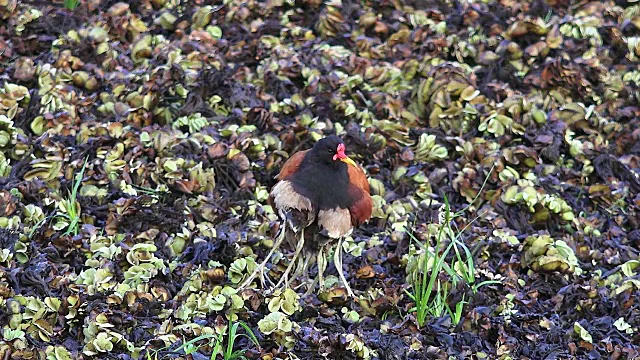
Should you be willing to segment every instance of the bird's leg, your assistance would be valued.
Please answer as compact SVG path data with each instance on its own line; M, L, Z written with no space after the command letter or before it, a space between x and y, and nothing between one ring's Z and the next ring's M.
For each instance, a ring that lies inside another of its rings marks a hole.
M302 255L304 256L298 259L298 265L294 274L292 278L294 279L301 275L301 273L308 267L309 263L309 258L310 257ZM310 279L308 279L308 272L304 271L306 276L304 279L296 289L304 285L310 281Z
M299 287L303 286L303 285L307 286L307 290L304 295L305 296L311 293L315 286L318 282L318 276L312 279L309 273L310 267L315 263L317 258L316 254L306 253L304 256L304 263L301 269L297 269L302 271L302 277L304 280Z
M303 277L310 280L309 277L309 268L312 264L313 265L310 260L314 258L310 256L308 256L305 260L305 265L303 271Z
M316 276L309 286L307 290L303 296L304 297L310 294L314 289L319 280L319 276Z
M266 264L270 259L275 251L278 249L285 237L286 227L286 223L283 223L281 230L272 248L264 260L245 281L243 284L238 287L238 291L239 290L243 289L250 285L257 275L260 275L261 282L264 289L265 284L265 278L264 271Z
M320 291L323 291L325 283L324 282L324 278L323 274L326 269L327 265L325 253L324 254L325 248L326 245L319 249L319 251L317 255L317 259L318 279L319 283Z
M294 254L287 268L278 282L274 288L279 288L282 284L284 282L286 288L288 285L288 276L294 265L297 261L298 257L302 250L304 246L304 228L301 228L301 237L298 243Z
M355 298L355 295L347 282L343 272L342 259L342 238L339 238L337 246L334 252L334 265L335 265L341 280L344 284L346 289L349 296Z
M261 271L257 273L260 278L260 281L263 289L267 288L267 286L273 286L274 284L268 276L266 276L264 271ZM266 284L268 283L269 285Z
M302 273L303 269L307 267L309 262L309 258L304 256L304 253L303 256L299 257L298 256L296 269L292 276L292 279L295 279L299 277Z

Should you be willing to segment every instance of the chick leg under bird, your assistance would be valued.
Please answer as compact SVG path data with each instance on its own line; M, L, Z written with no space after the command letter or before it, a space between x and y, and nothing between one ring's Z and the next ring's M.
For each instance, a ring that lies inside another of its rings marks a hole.
M342 255L342 238L339 238L337 246L334 252L334 264L338 272L339 276L345 287L349 296L355 299L355 295L347 282L343 272Z
M279 288L284 281L285 287L288 287L289 283L288 275L293 268L294 264L298 263L298 258L303 249L304 245L304 227L302 227L300 232L301 234L300 240L298 242L296 247L295 252L288 266L278 282L275 287L275 289ZM296 273L297 275L297 270Z
M276 240L270 251L266 257L263 261L245 281L242 285L240 285L238 289L243 289L250 285L256 276L260 275L261 280L263 288L265 287L265 283L264 279L265 279L264 271L266 264L271 258L274 252L278 249L285 237L286 228L286 224L283 224L282 228L281 228Z
M319 278L320 277L316 276L313 281L309 285L307 290L303 296L304 297L308 296L315 288L315 287L319 280Z
M296 290L301 287L306 285L309 286L310 280L308 276L308 269L310 262L311 257L307 256L303 252L302 257L298 258L298 265L292 277L294 279L298 278L301 274L303 277L301 283L295 288Z
M318 274L317 276L319 284L320 291L324 291L325 284L324 281L324 271L326 270L327 264L326 253L325 255L326 244L319 249L319 250L317 254L317 270ZM315 280L314 283L315 285Z

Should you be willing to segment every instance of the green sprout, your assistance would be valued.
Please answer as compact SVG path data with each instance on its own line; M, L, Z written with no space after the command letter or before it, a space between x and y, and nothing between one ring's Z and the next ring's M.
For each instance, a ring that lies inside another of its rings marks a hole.
M64 0L64 8L68 9L69 10L73 10L77 8L80 4L80 0Z
M229 327L228 338L225 345L224 333L220 334L206 334L197 337L184 343L172 352L177 353L181 351L187 356L196 352L202 347L206 345L213 345L213 349L209 359L214 360L218 354L222 354L224 360L246 360L247 358L244 354L248 349L242 349L234 350L236 339L240 337L246 337L256 346L260 349L259 343L255 335L249 326L240 320L239 322L231 322ZM153 351L153 355L148 351L146 355L147 360L157 360L159 352L169 348L169 346ZM200 345L196 344L199 342L208 339L209 343ZM245 334L239 333L239 326L245 330Z
M410 237L424 252L424 257L418 256L415 262L415 268L409 270L410 282L414 292L404 291L416 305L409 312L416 312L416 318L420 327L424 326L428 315L439 317L448 314L455 325L462 319L462 312L466 303L465 296L452 309L447 301L450 294L449 289L454 288L461 280L468 284L474 293L483 285L500 283L499 281L489 280L475 284L475 268L473 255L466 244L459 239L461 235L479 216L474 219L460 231L454 232L451 224L454 218L461 216L477 199L485 186L488 179L488 175L479 192L470 204L459 212L451 213L448 197L444 196L444 204L441 211L435 247L433 251L423 244L405 227L405 230ZM442 253L438 253L448 237L449 242ZM451 262L447 262L447 257L452 249L454 253ZM444 273L446 280L441 280ZM493 166L489 173L493 172Z
M63 235L69 235L71 234L76 235L79 233L80 225L81 208L79 203L77 201L77 194L84 175L88 158L87 156L80 172L75 177L73 187L68 199L62 200L59 205L61 211L56 214L53 218L63 218L53 227L56 228L61 229L65 227L67 228Z

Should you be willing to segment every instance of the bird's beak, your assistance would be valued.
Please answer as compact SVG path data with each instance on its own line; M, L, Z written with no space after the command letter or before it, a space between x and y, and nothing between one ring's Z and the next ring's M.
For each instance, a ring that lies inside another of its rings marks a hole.
M357 167L356 163L349 157L345 155L345 157L340 158L340 160L355 167Z

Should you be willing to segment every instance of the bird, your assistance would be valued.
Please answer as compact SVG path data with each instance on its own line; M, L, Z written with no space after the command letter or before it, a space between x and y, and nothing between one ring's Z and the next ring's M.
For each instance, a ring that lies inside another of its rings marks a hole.
M245 288L260 274L263 287L265 283L263 272L267 262L285 238L295 252L289 264L275 288L283 284L288 287L288 277L295 263L297 267L292 278L297 278L302 271L308 279L308 270L313 261L317 262L318 274L309 288L309 293L318 281L322 290L324 286L323 275L327 265L326 256L330 250L329 246L337 241L337 246L334 252L334 263L347 292L351 297L355 296L344 275L342 267L342 239L351 235L354 229L370 219L373 211L373 200L370 194L370 186L364 170L346 154L346 147L341 138L335 135L330 135L317 141L311 149L296 152L284 163L280 171L275 177L276 183L270 191L268 201L278 216L280 224L274 245L264 260L239 288Z

